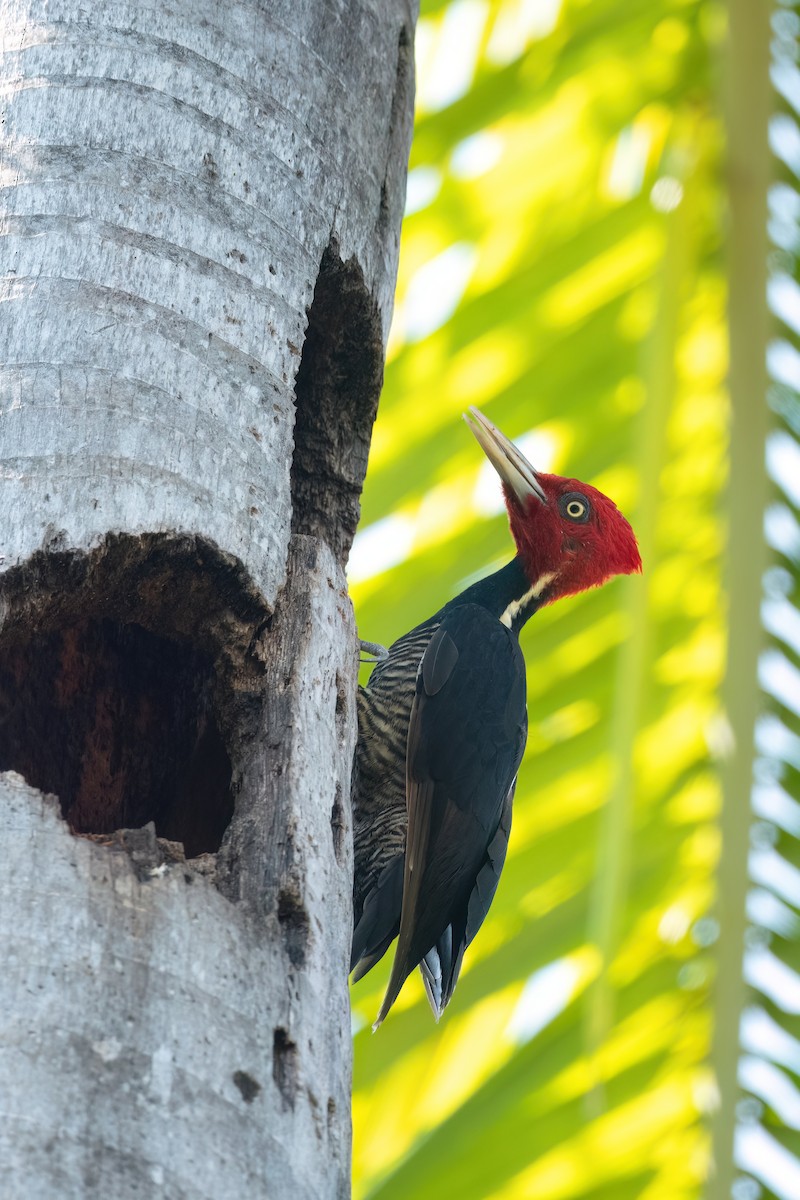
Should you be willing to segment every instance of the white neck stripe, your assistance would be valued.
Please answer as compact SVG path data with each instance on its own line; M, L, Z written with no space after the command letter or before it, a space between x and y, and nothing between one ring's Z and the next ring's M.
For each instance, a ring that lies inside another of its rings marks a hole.
M556 572L543 574L531 588L521 598L512 600L499 619L507 628L511 629L514 620L522 610L533 600L538 598L544 590L556 576Z

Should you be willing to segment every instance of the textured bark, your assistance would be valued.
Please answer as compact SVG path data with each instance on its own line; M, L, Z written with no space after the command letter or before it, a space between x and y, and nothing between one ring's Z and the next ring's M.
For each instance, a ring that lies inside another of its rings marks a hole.
M411 124L413 0L251 0L227 5L181 0L159 9L72 0L0 0L5 110L0 162L4 199L0 261L0 746L0 940L0 1082L4 1187L25 1197L168 1196L342 1197L348 1194L350 1030L346 988L352 877L349 795L357 647L342 569L354 531L390 316Z

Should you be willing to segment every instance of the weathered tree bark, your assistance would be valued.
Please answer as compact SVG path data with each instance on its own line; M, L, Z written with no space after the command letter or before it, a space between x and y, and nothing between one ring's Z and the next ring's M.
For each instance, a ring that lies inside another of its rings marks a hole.
M414 0L180 0L152 9L109 0L0 0L5 111L0 161L4 200L0 262L0 781L0 1164L9 1197L341 1197L349 1194L350 1029L346 982L352 884L348 787L355 733L356 639L342 570L355 525L391 310L412 110Z

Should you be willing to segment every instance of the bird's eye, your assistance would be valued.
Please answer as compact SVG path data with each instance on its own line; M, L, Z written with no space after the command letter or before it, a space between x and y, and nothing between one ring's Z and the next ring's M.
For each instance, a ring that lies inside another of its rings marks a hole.
M590 508L588 500L581 493L568 493L560 498L559 505L564 516L573 522L582 523L588 520L590 513Z

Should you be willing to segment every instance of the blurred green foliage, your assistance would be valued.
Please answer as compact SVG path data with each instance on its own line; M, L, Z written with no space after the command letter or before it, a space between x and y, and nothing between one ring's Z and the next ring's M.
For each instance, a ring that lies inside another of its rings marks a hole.
M377 1036L368 1033L388 975L387 961L355 988L354 1187L361 1200L676 1199L700 1196L710 1154L705 1116L715 1097L709 1062L713 879L718 858L720 700L724 639L720 569L727 412L721 115L716 76L725 25L724 7L706 0L432 0L423 4L418 37L418 109L396 310L351 576L360 635L388 644L459 591L468 579L510 558L511 544L498 493L459 414L475 403L512 438L536 431L526 450L536 465L591 482L614 497L639 534L645 573L537 613L521 638L528 665L530 737L517 792L510 857L489 920L469 952L454 1001L436 1028L415 976Z

